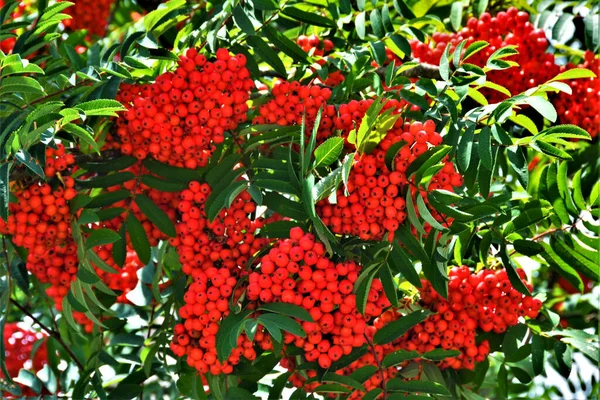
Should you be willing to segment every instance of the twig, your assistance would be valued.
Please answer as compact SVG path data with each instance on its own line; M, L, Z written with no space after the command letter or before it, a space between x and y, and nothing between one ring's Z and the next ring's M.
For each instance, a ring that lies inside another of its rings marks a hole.
M383 391L383 397L384 399L388 396L386 396L385 377L383 367L381 361L377 356L377 353L375 347L365 333L364 336L368 344L372 351L380 374L381 382L381 387Z
M76 363L80 370L84 370L84 366L79 360L68 345L64 341L61 336L59 332L52 329L48 327L44 324L30 312L24 307L11 297L10 302L17 308L27 316L33 320L37 325L45 331L52 337L59 342L75 363Z

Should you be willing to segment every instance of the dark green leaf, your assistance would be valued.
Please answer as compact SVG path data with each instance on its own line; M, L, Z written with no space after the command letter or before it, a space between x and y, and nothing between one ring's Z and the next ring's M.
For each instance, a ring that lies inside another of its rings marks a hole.
M126 219L127 231L133 247L141 261L145 264L149 263L151 259L151 255L150 244L145 230L143 226L137 217L131 212Z
M175 237L177 233L174 225L167 214L150 199L146 196L142 194L137 194L135 197L135 202L138 206L144 215L146 215L151 222L162 232L171 237Z
M389 343L406 333L409 329L422 322L430 315L429 310L422 310L414 311L396 320L389 323L376 332L374 336L374 343L379 344L384 344Z
M282 303L268 303L260 306L259 309L270 311L276 313L290 316L304 321L313 322L313 319L306 309L303 308L294 304Z

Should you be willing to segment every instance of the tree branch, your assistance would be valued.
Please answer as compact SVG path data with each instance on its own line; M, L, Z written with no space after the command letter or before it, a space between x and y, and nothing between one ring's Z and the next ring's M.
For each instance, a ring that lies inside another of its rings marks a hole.
M73 352L71 348L65 343L60 334L60 333L48 327L44 324L30 312L24 307L11 297L10 301L13 305L30 318L41 328L61 344L61 345L70 356L75 363L76 363L80 370L84 371L84 366L79 360Z

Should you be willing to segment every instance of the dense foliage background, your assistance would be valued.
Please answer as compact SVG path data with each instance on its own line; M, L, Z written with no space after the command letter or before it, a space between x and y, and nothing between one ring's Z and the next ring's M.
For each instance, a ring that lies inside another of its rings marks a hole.
M140 0L0 1L0 231L4 256L0 270L1 397L130 399L181 398L465 398L597 398L600 354L598 331L600 244L600 159L597 152L600 121L600 5L593 1L510 1L476 0L312 1L234 0L221 2Z

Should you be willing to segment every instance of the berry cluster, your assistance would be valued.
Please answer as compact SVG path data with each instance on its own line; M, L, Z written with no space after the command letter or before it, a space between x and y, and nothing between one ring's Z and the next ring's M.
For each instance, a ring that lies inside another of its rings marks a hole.
M575 79L568 82L572 89L572 95L562 92L558 94L554 101L555 106L561 123L566 124L574 124L579 126L586 130L593 138L597 136L600 131L600 114L598 111L600 108L600 77L600 58L594 56L593 52L586 50L584 63L577 67L589 69L596 74L597 78ZM564 70L575 68L575 65L569 65L561 69Z
M131 154L140 160L150 156L166 164L194 169L206 165L215 145L223 142L226 132L234 129L247 118L249 91L255 87L247 68L245 56L241 54L231 56L226 49L219 49L216 54L216 60L211 61L194 49L190 49L179 60L177 69L173 72L162 73L151 86L125 86L120 97L124 99L131 98L131 102L122 118L117 119L116 133L120 142L120 149L125 154Z
M327 88L322 88L318 86L303 86L298 81L290 82L278 80L273 87L271 93L274 98L259 107L258 114L251 122L256 125L261 124L277 124L282 126L301 125L304 115L306 116L307 132L312 131L319 108L323 107L322 116L317 135L317 141L320 142L333 135L334 124L333 121L336 114L335 106L326 104L331 96L331 90Z
M71 30L87 30L89 35L98 36L103 36L106 32L109 16L114 0L73 0L74 5L64 11L73 18L63 21L65 27Z
M313 56L322 56L332 51L334 47L333 42L328 39L321 40L318 36L314 34L308 37L305 35L301 35L297 38L296 42L305 52L309 53L312 51Z
M61 143L56 144L56 149L49 147L46 148L46 161L44 169L45 174L47 178L52 178L58 173L60 173L66 170L75 164L75 158L72 153L67 153L63 144Z
M6 363L7 371L11 378L15 378L19 375L19 371L23 368L36 372L41 370L47 362L47 344L43 334L19 327L17 323L6 323L4 327L4 342L5 350L3 357ZM23 396L36 396L32 389L20 384ZM0 395L4 398L12 398L10 393L0 391ZM34 345L40 340L44 341L36 348L35 355L33 352ZM0 369L0 381L4 377L3 373Z
M343 188L338 189L335 203L331 203L329 199L324 199L317 204L317 212L327 226L336 234L357 236L364 240L379 240L387 233L392 235L407 218L405 196L409 184L412 195L416 193L416 186L408 181L406 172L410 164L430 147L441 144L442 139L439 133L435 132L435 125L432 121L408 123L398 119L394 126L371 154L363 154L357 159L350 172L346 194ZM454 187L461 186L463 182L461 175L456 172L453 164L446 159L444 168L431 179L429 189L444 189L452 191ZM385 162L386 153L393 144L402 141L407 142L400 149L393 162L394 169L390 170Z
M335 372L339 375L349 376L358 369L366 365L379 365L386 356L398 350L415 351L421 354L437 349L457 350L461 352L460 356L446 359L437 362L440 368L467 369L474 369L475 363L483 361L489 353L490 346L487 340L477 341L478 331L502 333L509 327L517 324L519 317L536 318L542 305L540 301L529 296L525 296L512 287L505 270L494 271L484 270L472 274L467 266L452 268L449 274L450 279L448 300L441 297L426 280L422 280L421 297L421 306L435 312L424 321L414 326L402 336L387 344L374 344L373 340L375 333L391 322L403 317L395 308L384 309L380 316L371 321L364 331L364 340L369 343L369 352L346 367ZM396 377L401 370L410 360L399 365L385 369L371 375L363 384L367 391L382 386L390 379ZM289 379L296 386L312 390L319 384L313 378L308 384L306 378L297 371ZM291 370L295 369L296 361L286 357L282 362L282 366ZM364 397L364 392L355 391L347 398L358 399ZM519 269L518 274L530 290L531 286L525 282L525 272ZM316 377L316 371L306 371L308 378Z
M483 67L490 55L500 48L511 45L517 46L518 54L505 59L517 62L520 66L501 70L493 70L488 73L488 80L506 87L514 95L520 93L531 87L541 84L555 76L559 69L554 62L554 55L545 52L548 48L548 42L542 29L535 29L529 20L529 14L512 7L505 12L499 12L494 18L488 13L483 13L478 20L473 17L469 19L467 26L457 33L433 33L431 44L425 44L416 40L411 41L413 57L421 61L438 65L441 57L448 43L452 44L451 51L463 40L467 40L465 48L470 44L479 40L487 41L490 45L471 57L467 62ZM486 98L492 102L497 102L504 99L505 95L497 91L485 90Z
M185 322L175 326L175 335L171 343L171 348L176 355L181 357L187 355L187 363L201 373L228 374L233 371L233 366L239 363L242 356L249 360L257 358L253 343L243 334L238 339L238 345L226 361L221 363L217 358L216 337L220 323L229 313L229 302L231 298L238 299L243 293L243 288L239 287L238 282L251 256L268 244L268 240L255 237L254 233L264 225L262 218L250 218L256 213L256 206L247 192L243 192L236 197L230 208L223 209L212 222L206 218L205 203L212 190L209 185L191 181L187 190L181 191L177 208L181 216L176 226L178 236L169 242L177 248L184 273L190 276L193 280L184 297L186 304L178 311ZM271 348L271 341L259 331L254 339L265 349Z
M77 271L77 255L76 246L71 235L71 223L72 217L68 203L77 193L74 188L75 180L67 175L54 187L48 183L35 182L23 189L14 189L14 193L17 199L17 203L11 203L9 207L10 214L7 222L0 220L0 232L4 235L12 235L12 244L22 247L28 251L26 263L26 268L43 283L49 283L53 286L47 290L49 295L56 298L66 295Z
M290 232L290 238L279 240L260 260L260 267L249 275L249 282L246 294L249 300L264 303L280 302L293 304L305 308L311 315L313 322L299 321L307 335L305 339L289 333L285 333L284 342L303 349L305 358L309 362L317 361L320 367L327 369L344 355L349 355L353 348L362 346L365 342L364 334L368 323L371 319L379 316L390 304L383 292L382 283L377 279L373 280L368 296L364 315L357 311L356 297L353 293L355 283L362 268L353 261L335 262L325 256L325 248L311 233L304 233L301 228L293 228Z

